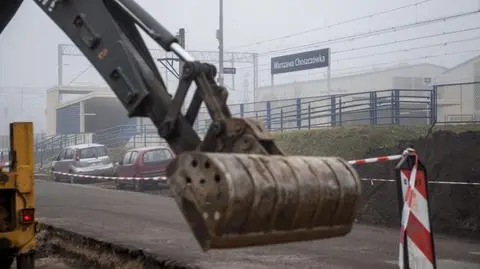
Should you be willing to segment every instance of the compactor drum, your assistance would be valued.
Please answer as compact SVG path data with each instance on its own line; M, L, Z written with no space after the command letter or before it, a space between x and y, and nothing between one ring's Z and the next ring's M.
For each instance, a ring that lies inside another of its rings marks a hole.
M344 235L351 231L360 194L360 181L355 170L346 162L339 158L320 157L276 156L209 153L194 152L181 154L171 166L177 167L170 177L171 191L184 216L188 222L198 242L204 250L215 248L231 248L321 239Z

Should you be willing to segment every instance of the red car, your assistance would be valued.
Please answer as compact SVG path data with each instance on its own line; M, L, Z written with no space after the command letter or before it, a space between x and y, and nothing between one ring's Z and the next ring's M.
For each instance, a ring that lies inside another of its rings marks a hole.
M136 177L140 178L165 176L166 172L166 168L170 161L174 159L174 153L167 147L160 146L154 147L132 149L126 152L122 160L118 163L114 169L114 177ZM145 187L162 186L167 186L166 181L140 180L121 180L117 179L115 183L118 189L123 189L127 187L133 188L137 191L143 191Z

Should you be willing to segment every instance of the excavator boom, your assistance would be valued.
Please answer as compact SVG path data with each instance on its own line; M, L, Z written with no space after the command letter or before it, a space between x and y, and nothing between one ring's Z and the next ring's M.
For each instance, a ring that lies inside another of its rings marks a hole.
M0 2L0 34L1 34L10 21L14 16L21 5L23 1L24 0L6 0Z
M286 156L264 129L263 124L253 119L233 118L226 103L228 91L215 83L216 69L212 64L198 62L178 44L177 39L133 0L110 0L96 1L74 0L34 0L38 5L72 41L78 47L107 83L126 109L129 117L148 117L178 156L169 166L167 173L171 191L182 213L203 250L214 248L232 248L320 239L346 235L351 230L360 194L360 180L355 170L344 160L334 157L316 157ZM175 53L184 64L178 87L173 98L169 93L138 29L142 29L164 50ZM202 103L207 107L212 122L202 142L192 126ZM0 2L2 30L19 7L22 1L4 0ZM193 84L195 92L186 113L180 113L188 91Z

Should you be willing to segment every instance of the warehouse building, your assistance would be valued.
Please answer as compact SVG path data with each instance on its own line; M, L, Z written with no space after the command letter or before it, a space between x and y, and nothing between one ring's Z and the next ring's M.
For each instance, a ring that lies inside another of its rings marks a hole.
M480 55L447 70L437 77L435 81L438 99L438 116L437 120L440 122L463 122L480 121Z
M375 91L377 124L391 123L394 112L410 117L409 124L428 124L427 119L432 111L430 104L422 103L428 101L433 85L455 82L465 82L480 81L480 56L450 69L430 64L405 65L348 76L334 77L330 80L331 89L327 89L327 80L308 81L258 88L255 93L255 104L237 105L230 105L234 116L255 117L264 120L265 125L269 124L277 128L281 125L294 128L299 125L297 114L300 108L303 114L310 108L317 118L311 120L318 125L328 125L332 120L331 111L331 94L344 95L336 100L335 109L342 112L334 119L345 124L368 124L371 116L371 105L368 100L372 98L369 92ZM47 134L93 133L110 128L121 126L134 126L142 122L137 118L128 119L126 111L108 87L57 87L49 90L47 94ZM469 120L479 117L480 97L479 84L460 85L438 87L438 102L437 121L450 120L455 118ZM404 90L401 94L401 109L393 107L392 92L384 91L390 89ZM203 107L196 124L204 129L210 122L208 114ZM138 135L138 130L123 131L126 137ZM283 112L288 120L279 124L278 119ZM349 112L348 107L356 102L359 104ZM270 124L267 120L266 110L270 110ZM306 118L299 124L306 126ZM300 104L295 98L301 98ZM395 122L403 125L407 122Z
M96 133L95 142L107 144L113 142L108 140L113 136L117 139L129 139L137 131L127 126L136 126L138 118L128 118L126 110L110 89L107 87L55 87L47 91L47 132L51 135L56 135L80 133ZM116 128L115 132L119 132L118 126L126 126L121 132L122 133L99 135L99 131L111 128ZM118 143L123 143L124 141L112 141Z
M330 81L330 91L328 88L328 81L325 79L291 83L257 88L255 92L255 102L274 100L321 96L333 94L354 93L370 91L376 91L388 89L425 89L430 88L434 78L445 72L447 68L441 66L430 64L417 64L415 65L403 65L396 67L373 70L371 72L367 72L346 76L332 77Z

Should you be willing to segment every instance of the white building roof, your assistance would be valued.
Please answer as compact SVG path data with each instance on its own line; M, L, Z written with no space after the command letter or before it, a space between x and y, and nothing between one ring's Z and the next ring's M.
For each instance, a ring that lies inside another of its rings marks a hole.
M73 104L79 103L79 102L95 98L99 97L116 98L117 98L112 91L108 91L110 92L92 92L81 96L81 97L66 101L61 103L56 106L56 109L58 109L69 106Z

